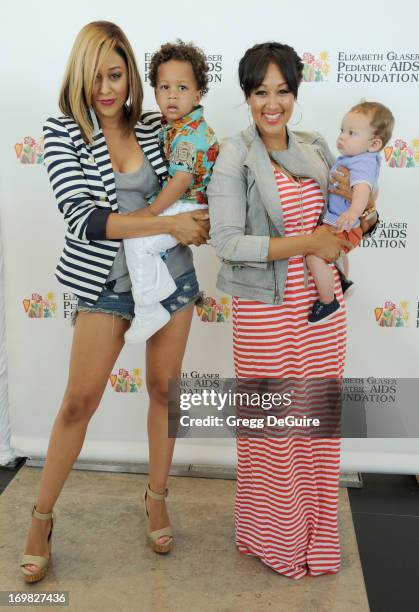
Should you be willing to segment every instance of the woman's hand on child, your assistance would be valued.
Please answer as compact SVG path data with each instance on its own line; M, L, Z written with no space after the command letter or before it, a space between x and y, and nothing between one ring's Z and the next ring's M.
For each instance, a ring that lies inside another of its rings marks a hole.
M207 211L193 211L195 212L182 213L172 216L173 226L171 232L179 241L182 245L192 245L199 246L206 243L209 238L209 216Z
M310 239L312 243L309 252L329 262L336 260L340 256L341 256L345 247L350 250L352 250L353 246L350 242L336 235L332 228L331 230L325 226L319 225L310 236Z
M352 200L352 194L350 184L350 174L349 170L345 167L339 166L336 172L330 174L329 193L335 194L341 196L347 200Z

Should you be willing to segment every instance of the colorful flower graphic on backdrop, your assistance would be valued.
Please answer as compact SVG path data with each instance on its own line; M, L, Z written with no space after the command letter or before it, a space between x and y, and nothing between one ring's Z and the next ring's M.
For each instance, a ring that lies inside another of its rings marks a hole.
M376 321L380 327L406 327L408 324L409 315L408 308L408 301L400 301L400 305L398 307L393 301L386 301L383 307L376 307L374 311Z
M302 59L304 64L303 73L303 81L308 82L314 82L325 81L330 71L329 54L327 51L322 51L318 58L309 52L304 52Z
M48 292L46 298L43 298L39 293L33 293L31 299L23 299L23 307L29 318L50 318L54 316L56 311L57 306L54 300L54 293Z
M201 321L206 322L212 322L223 323L229 320L231 311L230 299L223 295L218 304L215 298L209 296L203 298L202 302L198 303L196 306L196 312Z
M122 368L118 370L118 374L111 374L109 378L112 386L115 392L128 393L133 393L137 392L141 389L142 385L141 370L138 368L133 369L131 373L127 370Z
M40 137L37 142L33 137L27 136L23 139L23 143L15 143L15 150L17 158L22 164L42 164L44 160L43 161L44 145L44 141L43 137Z
M413 139L410 146L403 139L396 139L393 145L387 145L384 149L385 160L388 166L392 168L408 168L415 167L417 163L419 166L419 139Z

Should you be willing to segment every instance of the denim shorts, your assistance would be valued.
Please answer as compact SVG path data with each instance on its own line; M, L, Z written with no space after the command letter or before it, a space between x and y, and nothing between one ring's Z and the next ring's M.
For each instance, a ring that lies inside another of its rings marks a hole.
M72 324L74 325L78 312L100 312L118 315L122 318L131 321L134 316L134 301L131 291L125 292L115 292L106 284L98 299L94 305L88 304L82 299L78 297L78 304L72 318ZM161 303L171 315L178 312L200 301L202 297L196 276L195 269L191 269L174 279L177 289L167 298L161 302Z

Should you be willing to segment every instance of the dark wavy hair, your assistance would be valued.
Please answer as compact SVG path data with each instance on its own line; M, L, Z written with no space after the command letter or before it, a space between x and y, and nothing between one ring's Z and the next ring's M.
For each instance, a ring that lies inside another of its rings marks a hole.
M191 63L197 86L204 96L208 91L208 66L204 52L192 43L186 43L179 39L174 43L164 43L159 50L153 54L150 64L148 77L153 89L157 84L157 75L159 66L171 60L183 61Z
M255 45L247 50L239 63L239 70L238 68L240 86L247 99L253 91L261 85L265 76L267 68L270 63L275 63L284 77L291 92L297 98L298 90L302 77L304 64L299 56L293 48L287 45L275 42L266 42Z

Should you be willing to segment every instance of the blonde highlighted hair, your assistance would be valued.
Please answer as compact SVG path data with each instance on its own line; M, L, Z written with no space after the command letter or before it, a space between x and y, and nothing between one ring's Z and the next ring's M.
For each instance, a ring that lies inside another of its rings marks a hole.
M79 126L85 141L90 144L93 140L93 125L89 110L92 106L92 93L96 77L103 62L110 52L114 51L120 55L126 63L128 74L128 102L125 106L127 121L127 130L131 130L140 118L142 110L143 94L143 89L134 54L131 46L123 31L114 23L106 21L95 21L84 26L77 36L70 54L59 97L59 107L62 112L76 121Z

